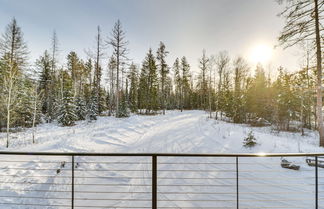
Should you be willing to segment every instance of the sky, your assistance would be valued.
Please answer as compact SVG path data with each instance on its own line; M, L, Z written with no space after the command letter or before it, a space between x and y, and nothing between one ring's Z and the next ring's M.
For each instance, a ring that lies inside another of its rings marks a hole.
M63 65L66 55L71 51L76 51L82 58L86 58L85 50L94 49L95 43L96 27L100 25L104 40L108 38L115 22L120 19L123 27L126 32L126 38L129 42L129 52L128 57L138 64L141 64L150 46L155 52L160 41L164 42L169 53L167 61L171 67L176 57L187 56L192 70L198 71L198 60L205 48L207 55L215 55L220 51L227 50L232 58L243 56L248 60L252 69L256 63L251 54L256 54L254 49L261 45L266 46L271 50L271 59L262 63L268 70L275 71L277 67L282 66L291 71L297 70L301 64L301 53L296 47L284 50L280 47L272 48L278 44L277 39L285 21L276 15L284 8L274 0L50 0L0 0L0 32L3 33L7 24L15 17L24 34L24 38L28 45L31 63L39 57L45 50L50 48L52 34L55 29L58 37L60 60ZM105 60L111 55L111 48L107 47L106 51Z

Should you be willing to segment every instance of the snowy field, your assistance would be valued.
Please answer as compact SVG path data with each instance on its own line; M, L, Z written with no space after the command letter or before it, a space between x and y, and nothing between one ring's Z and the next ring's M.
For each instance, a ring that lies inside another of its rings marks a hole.
M97 121L90 123L83 121L72 127L60 127L54 124L43 124L37 127L37 144L31 144L31 130L12 134L10 149L4 149L4 134L0 135L2 139L1 149L15 151L68 152L169 153L267 153L324 152L324 148L317 148L318 138L316 132L306 131L306 136L300 136L300 133L276 132L269 127L253 128L246 125L228 123L207 118L207 114L202 111L172 111L163 116L140 116L134 115L129 118L118 119L111 117L99 117ZM182 158L160 157L158 161L158 208L236 208L236 169L235 158ZM75 208L151 208L151 157L76 157L75 180ZM71 159L67 157L37 157L1 156L0 193L0 208L69 208L71 192ZM239 158L239 174L240 208L314 208L315 188L314 168L307 165L303 157L287 159L300 166L299 171L285 169L280 167L280 158ZM259 145L249 149L242 146L243 140L252 129ZM320 208L324 208L324 169L319 168Z

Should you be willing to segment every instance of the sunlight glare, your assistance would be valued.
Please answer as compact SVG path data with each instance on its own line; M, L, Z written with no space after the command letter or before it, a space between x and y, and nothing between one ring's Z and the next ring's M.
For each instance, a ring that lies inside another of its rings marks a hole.
M273 50L269 45L263 44L258 44L260 45L257 45L253 48L252 48L250 56L251 61L253 61L255 63L259 63L264 64L270 60L272 55Z

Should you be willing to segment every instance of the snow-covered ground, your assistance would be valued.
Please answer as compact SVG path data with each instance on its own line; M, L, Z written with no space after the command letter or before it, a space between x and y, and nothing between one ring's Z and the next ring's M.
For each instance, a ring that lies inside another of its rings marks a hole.
M83 121L78 122L76 126L70 127L61 127L55 124L42 124L37 127L36 140L37 144L31 144L32 138L32 130L11 134L10 146L9 150L4 148L5 142L5 134L0 134L2 150L37 151L83 152L150 152L191 153L231 153L254 152L319 152L324 151L324 149L318 147L318 138L317 133L308 131L304 137L299 133L293 133L285 132L277 133L269 127L259 128L253 128L247 125L236 124L228 123L207 118L207 114L202 111L170 111L166 115L150 116L146 116L134 115L128 118L99 117L98 120L90 123ZM258 141L259 145L252 149L243 149L242 144L243 140L252 129Z
M323 148L318 147L318 135L314 132L306 130L306 136L301 136L300 133L276 132L269 127L253 128L246 125L228 123L207 118L207 114L202 111L169 111L166 115L150 116L142 116L134 115L128 118L99 117L97 121L90 123L83 121L72 127L60 127L54 124L43 124L37 127L36 144L31 144L32 130L11 134L10 149L4 149L4 134L0 134L2 150L54 152L108 152L131 153L231 153L261 153L324 152ZM160 157L158 161L158 208L236 208L236 169L235 158L182 158ZM75 170L76 206L84 206L81 208L150 208L151 188L151 158L145 157L128 158L124 157L76 157L77 166ZM0 208L69 208L71 183L71 159L67 157L28 157L1 156L0 193ZM314 168L307 165L304 157L287 159L301 166L299 171L285 169L280 167L280 158L239 158L239 174L240 208L314 208L315 188ZM259 145L249 149L242 146L243 140L252 129ZM320 208L324 208L324 169L319 168ZM17 206L21 203L27 204L24 206ZM45 207L50 204L55 206Z

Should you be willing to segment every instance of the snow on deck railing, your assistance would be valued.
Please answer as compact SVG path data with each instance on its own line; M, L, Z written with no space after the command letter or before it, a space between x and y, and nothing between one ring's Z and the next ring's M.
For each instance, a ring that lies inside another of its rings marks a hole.
M81 153L45 152L16 152L0 151L0 208L142 208L269 208L315 208L324 207L324 199L319 194L324 193L324 161L321 157L324 153L237 153L229 154L217 153L213 154L179 153Z

